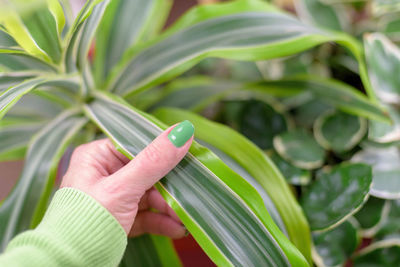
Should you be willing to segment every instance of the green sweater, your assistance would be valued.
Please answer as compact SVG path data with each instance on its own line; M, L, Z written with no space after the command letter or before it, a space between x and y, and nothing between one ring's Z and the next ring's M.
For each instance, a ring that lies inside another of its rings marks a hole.
M27 266L31 267L42 266L117 266L123 255L127 242L127 236L121 225L117 221L107 210L91 197L78 190L70 188L63 188L56 193L40 225L35 229L24 232L14 238L9 244L5 252L0 255L0 266L14 267L15 266Z

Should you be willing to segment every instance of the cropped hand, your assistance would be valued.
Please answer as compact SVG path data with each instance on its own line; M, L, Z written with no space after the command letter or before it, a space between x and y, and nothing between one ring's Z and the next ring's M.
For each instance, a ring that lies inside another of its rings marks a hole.
M103 139L79 146L73 152L68 170L63 179L61 187L70 187L80 190L94 198L114 216L129 236L137 236L144 233L151 233L165 235L174 238L182 238L185 234L186 230L175 213L166 203L160 193L152 186L176 166L182 159L188 151L193 139L193 126L188 120L177 125L173 126L166 130L132 160L130 160L117 151L109 139Z

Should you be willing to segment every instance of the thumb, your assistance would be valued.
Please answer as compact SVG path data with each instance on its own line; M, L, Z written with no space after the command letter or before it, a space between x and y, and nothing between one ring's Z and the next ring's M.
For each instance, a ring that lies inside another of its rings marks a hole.
M122 180L121 182L129 187L133 187L137 193L141 192L143 193L149 189L158 181L174 168L182 159L188 151L193 139L194 127L190 121L185 120L179 124L171 127L165 131L159 136L149 145L144 149L132 160L122 168L110 176L111 180L117 179Z

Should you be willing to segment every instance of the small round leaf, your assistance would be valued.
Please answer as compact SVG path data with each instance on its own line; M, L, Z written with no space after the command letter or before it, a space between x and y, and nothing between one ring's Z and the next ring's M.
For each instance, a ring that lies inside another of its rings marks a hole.
M385 200L373 197L370 197L363 207L354 215L355 219L357 220L359 224L362 229L367 229L371 228L375 226L380 222L382 217L383 217L383 212L385 205L386 201Z
M314 256L314 260L317 266L342 266L356 249L358 245L360 240L357 234L357 230L350 222L346 221L338 227L326 232L313 234L313 239L317 255Z
M285 178L287 182L293 185L308 185L311 179L311 175L310 171L301 169L291 164L286 161L275 152L271 152L273 153L268 153L269 156L273 161L281 172Z
M379 231L377 232L375 237L380 240L385 239L390 239L394 238L400 240L400 199L396 199L398 200L389 201L389 210L388 215L383 218L383 222L380 224Z
M381 149L375 148L367 148L355 154L352 159L353 162L359 162L366 163L372 166L373 172L373 181L371 189L370 194L376 197L386 199L395 199L400 198L400 153L397 147L390 147Z
M225 103L225 110L224 115L227 123L235 127L240 132L262 149L268 149L272 148L272 141L274 136L288 130L289 126L288 118L283 114L277 111L277 109L271 105L259 100L251 99L253 100L248 100L230 101Z
M331 171L325 172L321 171L318 175L317 179L303 196L301 200L301 204L304 210L310 224L312 230L324 230L330 229L338 225L348 217L355 213L364 203L367 199L372 179L372 171L370 166L358 163L356 164L343 163L335 167Z
M400 266L400 240L395 240L398 242L393 242L393 244L386 244L382 242L378 242L366 248L354 259L353 264L354 267L389 267Z
M336 152L344 152L350 150L361 141L362 137L365 135L367 128L367 123L366 119L348 114L340 111L330 111L323 114L315 121L314 128L314 135L318 143L327 150L332 150Z
M325 152L321 146L314 140L313 136L304 131L300 130L295 130L297 131L283 133L275 137L273 140L274 147L279 154L283 158L295 166L304 169L314 169L322 166L323 162L324 162Z

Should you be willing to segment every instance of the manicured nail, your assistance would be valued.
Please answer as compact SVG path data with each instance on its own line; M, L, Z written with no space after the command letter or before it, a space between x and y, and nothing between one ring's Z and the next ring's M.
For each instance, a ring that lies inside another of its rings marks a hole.
M193 135L194 131L194 127L193 125L190 121L186 120L185 120L172 129L170 133L168 135L168 139L172 142L175 147L180 147L184 145Z

